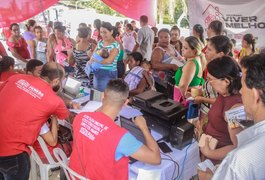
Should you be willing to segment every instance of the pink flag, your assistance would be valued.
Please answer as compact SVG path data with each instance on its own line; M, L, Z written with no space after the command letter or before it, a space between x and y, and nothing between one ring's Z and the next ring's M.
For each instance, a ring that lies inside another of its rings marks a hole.
M148 16L149 21L149 25L154 26L155 26L156 22L156 17L157 5L156 0L102 0L103 2L118 12L130 18L137 20L139 20L139 19L141 15L145 15Z

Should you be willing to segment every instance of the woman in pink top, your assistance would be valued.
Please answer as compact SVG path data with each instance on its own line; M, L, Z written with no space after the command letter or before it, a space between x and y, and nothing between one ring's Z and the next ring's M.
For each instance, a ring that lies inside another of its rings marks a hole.
M136 43L136 37L137 35L135 31L133 31L133 26L131 24L127 24L125 30L124 35L123 33L122 40L123 46L124 48L126 53L128 53L132 52L133 49Z
M209 148L209 139L207 138L205 142L206 145L200 149L203 155L208 159L212 160L214 164L220 163L223 158L232 150L237 146L236 134L243 130L240 128L230 128L227 121L225 117L225 111L241 105L242 103L241 96L239 92L241 88L240 73L240 68L236 61L232 58L228 56L222 56L224 57L217 58L208 63L207 67L208 71L208 80L211 85L218 94L216 101L212 105L208 113L208 122L206 126L205 133L209 135L218 140L217 148L213 150Z

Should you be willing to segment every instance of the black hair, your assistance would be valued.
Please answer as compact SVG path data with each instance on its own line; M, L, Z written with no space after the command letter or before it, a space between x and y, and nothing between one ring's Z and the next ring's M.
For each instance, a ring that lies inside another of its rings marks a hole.
M60 32L65 33L66 27L65 26L57 25L59 26L55 26L54 29L55 31L56 29Z
M143 57L141 53L139 52L133 52L131 53L127 56L132 56L135 60L135 61L139 62L137 61L141 62L139 63L140 65L143 61Z
M29 32L31 26L32 28L36 23L36 21L32 19L31 19L27 21L26 27Z
M83 28L79 28L78 31L78 37L83 38L87 38L90 33L91 35L91 29L87 27L81 27Z
M100 31L100 28L102 24L100 19L95 19L94 22L94 24L97 30Z
M233 42L234 48L236 45L236 40L235 39L231 39L232 44Z
M140 22L144 23L148 23L148 17L146 15L142 15L141 17L140 15Z
M164 32L170 34L170 32L167 28L163 28L158 31L158 37L160 33Z
M199 38L202 43L205 44L204 35L204 27L203 29L202 25L198 24L196 24L193 26L193 30L199 34Z
M251 34L246 34L243 36L243 40L244 40L248 43L246 44L251 44L252 46L252 51L254 54L255 50L255 42L256 44L254 36Z
M180 30L178 26L174 25L173 27L172 25L170 32L174 30L177 30L179 33L180 35Z
M117 93L121 94L121 98L123 97L127 99L127 98L129 94L129 89L128 85L124 80L120 79L113 79L109 81L106 87L106 88L105 92L109 91L113 91ZM118 101L121 100L125 100L123 99L117 99Z
M240 68L238 64L232 57L228 56L224 56L215 59L208 63L207 67L209 74L210 74L216 78L219 79L228 79L230 83L228 87L228 91L230 95L238 94L241 88L241 83Z
M80 22L79 27L81 26L81 28L85 28L88 27L86 23L81 23Z
M245 82L247 87L251 89L254 88L260 91L260 96L262 100L263 104L265 104L265 54L263 53L259 54L257 54L250 56L245 56L240 62L242 68L246 69L246 73Z
M62 22L58 21L57 21L53 23L54 28L58 26L63 26Z
M224 30L223 23L222 22L218 20L216 20L212 21L209 25L208 28L212 29L215 33L217 35L222 35L222 34Z
M150 28L153 30L153 31L156 37L158 30L158 28L154 26Z
M12 31L13 26L18 26L18 27L20 26L16 23L12 23L9 27L10 30Z
M129 29L129 30L133 30L133 26L129 23L125 25L127 26L126 27L130 28Z
M36 29L38 29L43 30L41 26L35 26L34 29L34 33Z
M50 63L46 63L42 68L40 76L42 77L46 77L51 81L57 78L58 78L62 79L64 75L64 71L60 64L56 63L53 63L56 65L54 65Z
M32 59L28 61L26 65L26 73L31 72L33 72L36 67L39 66L43 65L43 62L39 60L35 59Z
M14 66L15 65L15 61L12 57L8 56L3 56L1 61L0 62L0 76L1 74L1 73L9 70L10 66Z
M117 21L115 24L115 27L118 28L119 26L120 24L121 26L121 22Z
M221 35L217 35L219 36L215 36L209 39L208 42L212 44L214 47L217 53L223 52L225 54L223 55L227 55L231 56L231 54L230 54L232 51L233 45L232 45L230 40L227 36Z
M113 31L112 35L114 39L115 38L116 38L117 35L119 35L118 29L111 25L111 23L107 22L102 22L102 23L101 27L104 28L105 28L109 31Z

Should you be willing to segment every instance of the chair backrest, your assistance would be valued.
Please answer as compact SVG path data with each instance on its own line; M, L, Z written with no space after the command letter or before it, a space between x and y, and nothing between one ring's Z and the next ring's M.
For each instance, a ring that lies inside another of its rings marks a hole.
M46 143L41 136L37 136L39 137L37 139L39 143L41 148L44 153L45 156L48 161L49 164L56 164L56 163L53 158L48 148Z
M60 165L63 169L67 179L70 180L75 180L77 178L81 180L89 180L89 179L84 177L80 175L74 171L68 166L69 162L67 157L63 151L59 148L55 148L54 150L53 148L53 152L55 157L59 163Z

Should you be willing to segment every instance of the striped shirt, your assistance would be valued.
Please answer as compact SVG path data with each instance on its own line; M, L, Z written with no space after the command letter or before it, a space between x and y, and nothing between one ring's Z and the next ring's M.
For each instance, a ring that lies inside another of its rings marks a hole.
M127 84L128 84L129 88L130 91L136 89L138 85L143 77L143 75L144 69L142 67L138 66L137 66L132 69L130 71L126 76L124 80Z
M118 49L118 53L113 62L114 63L108 64L104 64L99 68L102 69L112 71L117 71L117 63L119 55L120 49L119 43L116 41L111 44L107 46L104 46L104 43L102 39L100 42L98 42L96 49L96 51L100 51L102 48L106 48L108 51L109 52L113 49L115 48Z
M75 48L74 47L73 54L75 61L75 66L74 77L80 80L82 80L82 85L85 86L91 85L91 81L94 79L90 77L90 79L85 72L86 63L88 62L90 57L88 57L87 52L87 51L91 49L91 44L89 44L86 50L78 50Z
M264 120L244 130L237 135L238 147L229 153L222 162L216 171L212 180L222 180L226 179L230 180L244 180L242 179L251 180L260 180L265 179L265 120Z

